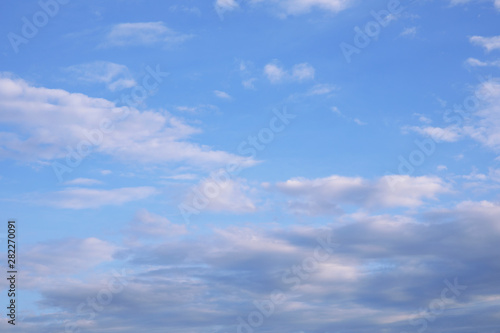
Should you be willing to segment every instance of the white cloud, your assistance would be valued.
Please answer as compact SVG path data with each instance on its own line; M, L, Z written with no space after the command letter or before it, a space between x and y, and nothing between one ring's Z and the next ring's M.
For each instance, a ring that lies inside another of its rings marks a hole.
M191 35L182 34L174 31L166 26L162 21L157 22L129 23L122 23L114 25L111 30L107 35L103 46L125 46L142 45L165 44L169 44L182 42L192 37Z
M193 202L195 198L200 202L206 202L204 210L210 211L223 212L246 213L253 212L257 209L253 198L252 197L253 189L249 187L243 179L230 179L223 181L217 181L218 177L210 177L203 180L197 185L197 191L190 191L185 200L184 203L189 205ZM213 190L216 195L204 195L200 196L199 193L212 193Z
M254 83L257 79L255 78L252 78L242 81L242 85L247 89L255 89L255 87Z
M338 116L350 122L354 122L356 124L360 126L364 126L368 124L365 122L364 122L358 118L352 118L347 116L341 112L338 108L339 107L333 106L335 107L331 107L331 111L337 115Z
M144 209L137 212L133 220L126 230L132 237L142 236L151 237L163 237L181 235L187 233L185 225L174 224L166 218L152 213Z
M473 58L468 58L466 61L466 62L469 66L478 67L488 67L486 66L500 67L500 60L492 61L486 61L486 62Z
M323 95L328 94L338 89L336 86L328 84L318 84L309 89L309 90L307 94L312 96L313 95Z
M455 142L459 140L462 136L462 132L460 128L456 126L451 126L444 128L428 126L421 126L423 127L416 126L411 127L405 127L404 130L410 130L429 137L438 142Z
M474 44L478 45L484 48L489 52L493 50L500 49L500 36L487 37L477 36L474 36L470 37L470 42Z
M56 309L57 317L46 311L27 313L26 332L40 332L40 323L55 331L65 322L75 323L75 310L77 305L99 294L108 281L126 282L126 286L99 314L88 328L97 327L109 332L130 318L130 331L181 331L198 333L214 331L214 321L225 331L237 331L235 319L241 316L245 321L256 308L248 308L256 303L263 309L277 287L285 300L280 306L280 320L266 322L272 332L307 332L309 328L324 322L322 333L355 326L357 332L399 332L411 329L408 319L415 318L412 314L425 314L417 304L434 304L449 283L469 286L457 301L452 302L453 292L448 293L448 310L439 315L447 329L458 330L462 327L479 327L481 332L490 332L496 326L500 291L497 280L498 260L495 250L500 234L498 220L500 205L487 201L465 201L450 209L431 210L412 218L405 216L350 214L339 220L343 222L316 227L309 224L277 226L254 225L221 227L190 236L190 243L170 237L159 242L134 243L115 251L112 245L96 239L73 239L37 245L30 249L26 261L25 272L45 273L44 280L34 274L25 279L24 286L39 294L40 311L49 306ZM57 273L80 273L83 268L89 270L76 278L68 278ZM89 268L115 257L113 262L102 266L96 271ZM124 267L115 274L110 269L114 267ZM8 286L6 281L0 281L0 288ZM141 312L137 313L137 304L141 304ZM457 288L455 297L464 289ZM478 313L487 317L477 319Z
M492 78L478 85L471 101L474 103L473 110L468 109L467 120L464 125L453 125L443 128L439 127L423 126L404 127L403 130L410 130L432 138L436 141L455 142L461 139L468 137L495 151L500 151L500 119L498 116L500 113L500 79L496 78Z
M92 146L94 152L109 155L126 162L130 161L146 163L187 162L193 166L218 167L234 161L244 166L253 165L252 160L224 152L211 150L208 146L195 144L188 141L193 134L199 133L200 129L185 124L182 119L173 116L165 111L157 112L149 110L141 112L133 108L119 107L107 100L61 90L35 87L22 80L13 78L6 75L0 75L0 123L6 125L0 135L0 157L31 161L50 161L61 158L73 158L78 148L92 140L98 144ZM102 123L112 124L111 129L102 132ZM68 147L73 150L68 154Z
M324 10L330 12L336 13L346 9L355 1L352 0L248 0L252 4L271 4L278 7L277 9L280 11L280 16L295 15L299 15L308 13L314 9Z
M281 81L286 75L286 73L283 68L276 64L272 63L265 65L264 69L264 73L267 77L269 81L273 83L277 83Z
M472 172L470 174L466 175L458 176L461 178L471 181L482 181L487 180L487 176L484 174L478 173L476 168L473 168Z
M480 99L482 103L474 115L474 122L463 127L464 133L473 139L494 150L500 150L500 119L498 115L500 112L500 80L496 79L490 79L479 86L476 92L476 96Z
M218 110L218 107L214 105L208 104L199 104L201 105L191 106L187 106L183 105L179 106L176 106L175 109L182 112L192 113L196 113L207 112Z
M292 71L292 76L295 80L300 81L314 79L315 74L315 70L312 66L307 63L302 63L300 64L294 65Z
M353 121L358 125L362 126L367 125L367 123L362 121L357 118L354 118Z
M220 15L221 15L228 11L232 11L238 8L239 7L238 3L234 0L216 0L215 4L214 5L216 12Z
M396 175L384 176L375 181L371 181L358 177L344 177L335 175L329 177L316 179L294 178L282 183L275 184L278 190L290 196L300 198L289 203L292 211L311 215L327 214L340 212L343 204L357 205L369 208L380 207L416 207L422 205L424 199L433 199L437 194L448 192L450 188L440 178L423 176L415 177Z
M75 209L98 208L102 206L113 205L121 205L128 202L140 200L147 198L158 193L155 188L143 186L144 187L132 187L112 189L111 190L82 188L69 188L59 191L47 194L42 197L37 198L39 202L60 208Z
M102 61L98 61L90 63L75 65L66 68L64 69L72 75L73 79L93 83L105 83L107 88L112 91L120 90L132 87L137 84L131 75L127 67L126 66L110 62Z
M161 178L165 179L182 180L190 180L197 179L198 177L197 175L188 173L189 174L178 174L170 176L162 176Z
M331 106L331 111L336 114L340 116L343 116L342 112L340 111L338 107L334 106L332 108Z
M400 34L400 36L411 37L415 37L417 33L417 27L408 27L410 28L405 28Z
M214 93L216 97L223 99L231 99L231 96L227 93L223 91L215 90Z
M105 241L95 238L88 238L84 239L72 239L60 241L53 241L45 243L40 243L31 246L27 249L23 259L26 266L33 273L37 276L49 274L54 276L54 272L61 273L77 273L97 265L103 262L108 262L113 260L113 254L117 251L117 247Z
M307 63L303 63L294 65L290 72L286 70L276 61L274 61L264 66L264 73L270 82L274 84L287 81L303 81L310 80L314 79L315 73L315 69L311 65Z
M476 0L450 0L450 4L453 6L454 5L461 5L469 3L474 1ZM500 0L492 0L494 7L500 10Z
M425 116L425 115L418 113L414 113L413 116L418 117L418 119L421 123L425 123L428 124L432 123L432 120Z
M169 10L172 12L179 12L197 15L197 16L201 16L202 15L201 11L198 7L192 6L177 5L173 5L169 7Z
M64 183L66 185L93 185L102 184L102 182L98 180L86 178L78 178L71 180Z

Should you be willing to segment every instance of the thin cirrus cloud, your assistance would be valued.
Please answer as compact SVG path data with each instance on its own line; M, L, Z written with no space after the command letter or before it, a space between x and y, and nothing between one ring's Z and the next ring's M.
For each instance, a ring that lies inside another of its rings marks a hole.
M458 113L449 115L449 118L457 123L446 127L430 126L406 126L402 130L409 130L431 138L437 142L455 142L461 139L468 138L472 139L480 143L484 146L495 151L500 151L500 121L498 117L500 110L500 79L496 78L491 78L477 86L474 92L475 100L473 100L476 107L471 109L460 115ZM462 124L465 116L468 120L466 124Z
M144 199L159 193L155 188L147 186L143 186L141 187L128 187L112 189L70 188L55 192L46 194L38 199L41 203L60 208L73 209L79 209L98 208L103 206L116 205L121 205L130 202Z
M454 5L461 5L473 2L476 2L476 0L450 0L450 4L453 6ZM491 2L493 2L494 7L500 10L500 0L491 0Z
M77 178L65 182L64 184L67 185L78 186L82 186L98 185L103 183L99 180L87 178Z
M375 180L369 180L359 177L347 177L335 175L329 177L313 179L295 178L276 184L275 187L278 191L296 199L289 202L289 208L293 213L311 215L339 214L343 212L342 205L353 205L367 208L386 207L417 207L423 205L425 199L435 199L438 194L450 192L450 186L438 177L425 176L417 177L402 175L388 175Z
M215 96L221 99L227 99L227 100L231 99L231 96L226 92L218 90L215 90L214 92Z
M97 137L103 120L112 125L106 133L100 132L103 141L93 147L95 152L112 156L123 162L162 163L187 162L196 168L200 166L209 167L221 166L231 162L246 166L256 164L253 160L221 151L212 150L210 147L190 142L191 136L202 131L186 124L182 119L175 117L164 111L157 112L152 110L142 112L133 108L119 107L107 100L69 92L59 89L49 89L33 86L22 80L5 74L0 77L0 122L9 128L0 133L0 157L35 162L48 162L72 155L81 142L87 142L92 135Z
M171 44L180 43L192 38L192 35L184 34L175 31L167 27L163 22L159 21L157 22L123 23L114 25L105 37L105 41L100 45L104 47L121 46L157 45L162 44L166 45Z
M336 13L349 8L354 1L352 0L271 0L267 1L263 0L247 0L240 2L253 6L268 6L282 17L290 15L300 15L308 13L315 9L323 10L329 12ZM216 0L214 4L216 11L220 14L240 8L240 4L235 0Z
M298 82L310 80L314 79L315 73L314 67L307 63L302 63L294 65L289 71L284 68L276 61L269 63L264 66L264 74L271 83L276 84L286 82Z
M132 87L137 84L133 78L127 66L105 61L96 61L94 62L70 66L65 68L65 71L70 74L73 79L84 82L91 83L104 83L109 91L116 91Z

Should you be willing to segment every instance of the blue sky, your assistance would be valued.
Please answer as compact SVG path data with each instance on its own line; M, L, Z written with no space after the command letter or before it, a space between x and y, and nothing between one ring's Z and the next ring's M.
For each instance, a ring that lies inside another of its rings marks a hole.
M151 0L67 1L69 0L3 1L0 16L0 178L2 220L17 218L19 247L18 322L15 328L2 317L1 331L34 332L162 332L227 333L280 332L303 333L366 332L499 332L500 302L498 250L500 202L500 1L494 0L361 1L357 0ZM7 281L0 282L6 303Z

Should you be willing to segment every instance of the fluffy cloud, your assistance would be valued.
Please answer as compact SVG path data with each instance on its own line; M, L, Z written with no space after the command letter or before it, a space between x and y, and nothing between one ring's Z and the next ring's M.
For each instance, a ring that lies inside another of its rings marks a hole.
M242 213L247 213L256 211L255 199L251 198L254 196L255 190L249 187L243 179L229 179L220 181L215 177L210 177L203 180L193 189L189 192L184 201L184 204L190 207L199 206L193 202L200 203L204 210L208 211Z
M303 63L294 65L290 71L285 70L277 61L275 61L264 66L264 72L265 75L271 83L280 83L286 81L303 81L310 80L314 79L315 73L315 69L311 65L307 63Z
M273 63L269 63L271 64L267 64L264 68L264 73L267 77L272 83L277 83L281 81L286 75L286 73L284 69L278 65Z
M3 75L0 78L0 123L6 125L0 135L0 157L31 161L52 161L59 158L76 159L74 154L91 151L112 156L119 160L149 163L187 162L193 166L211 167L224 165L230 162L236 162L243 166L254 164L251 160L221 151L215 151L209 147L189 142L190 137L201 131L164 111L140 111L134 108L120 107L107 100L69 92L59 89L50 89L33 86L22 80Z
M374 181L370 181L360 177L346 177L334 175L329 177L315 179L295 178L275 185L278 190L290 196L298 198L289 202L291 210L296 213L312 215L333 214L341 212L341 205L356 205L370 208L381 207L416 207L422 205L425 199L434 199L437 194L449 192L449 186L437 177L414 177L399 175L390 175L382 177Z
M484 48L489 52L493 50L500 49L500 36L487 37L479 36L472 36L471 38L470 36L470 41L474 44L478 45Z

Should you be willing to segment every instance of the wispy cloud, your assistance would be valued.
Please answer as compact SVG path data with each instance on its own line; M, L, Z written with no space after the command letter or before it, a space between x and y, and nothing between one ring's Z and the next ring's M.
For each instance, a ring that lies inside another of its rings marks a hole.
M214 93L216 97L223 99L231 99L231 97L228 93L223 91L215 90Z
M239 3L235 0L216 0L214 4L214 7L217 13L221 16L226 12L235 10L235 9L239 8Z
M490 61L483 61L473 58L469 58L466 60L466 64L473 67L486 67L491 66L496 67L500 67L500 60Z
M183 42L192 37L192 35L190 35L179 33L169 28L162 22L159 21L157 22L125 23L122 23L114 25L106 36L103 46L129 46L142 45L165 44L171 44Z
M149 197L158 193L156 189L152 187L146 187L130 187L107 190L103 189L77 188L69 188L56 192L47 194L43 197L37 198L42 202L49 205L60 208L75 209L97 208L110 205L121 205L132 201L141 200Z
M452 6L457 5L462 5L473 2L480 2L476 0L450 0L450 3ZM500 0L491 0L492 4L493 2L494 7L500 10Z
M407 27L409 28L405 28L400 34L400 36L407 37L415 37L417 33L417 27Z
M105 83L107 88L112 91L116 91L135 86L137 84L126 66L110 62L102 61L95 61L97 62L88 63L66 67L65 71L69 73L72 79L75 80L91 83Z
M70 185L75 186L84 185L88 186L89 185L95 185L102 184L102 182L98 180L94 179L84 178L78 178L71 180L64 183L66 185Z
M281 17L285 17L289 15L300 15L309 13L314 9L322 10L335 13L345 10L355 1L351 0L266 0L246 0L245 3L251 6L266 6L275 11L276 14ZM234 10L240 7L238 3L234 0L216 0L215 7L218 13L222 13Z
M459 127L455 126L451 126L440 128L442 127L422 126L413 126L409 127L404 127L403 130L406 131L411 131L430 137L435 141L440 142L455 142L459 140L463 135L463 131Z

